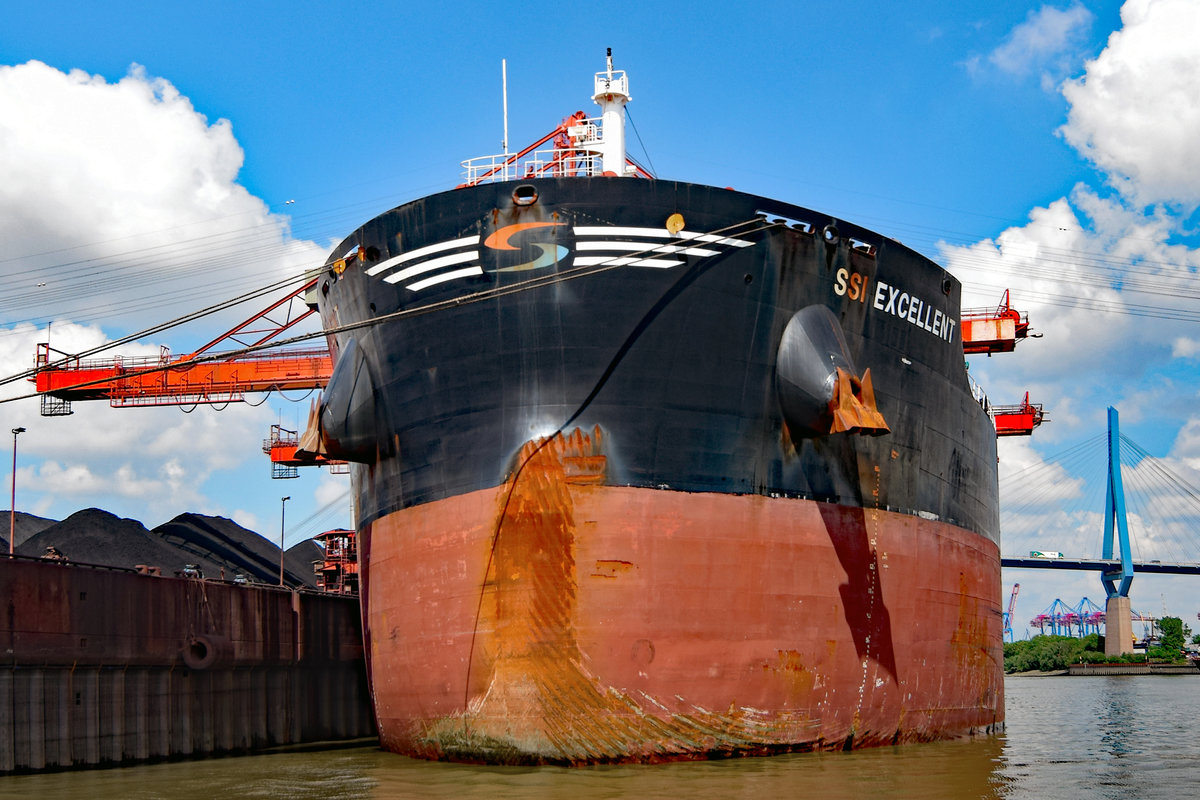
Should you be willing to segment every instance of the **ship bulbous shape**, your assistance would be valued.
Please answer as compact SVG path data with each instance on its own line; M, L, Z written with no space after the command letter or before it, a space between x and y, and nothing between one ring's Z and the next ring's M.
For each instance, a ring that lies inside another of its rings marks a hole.
M350 338L342 346L320 405L319 418L321 435L327 455L331 458L370 464L378 457L379 449L376 420L376 390L365 358L355 339Z

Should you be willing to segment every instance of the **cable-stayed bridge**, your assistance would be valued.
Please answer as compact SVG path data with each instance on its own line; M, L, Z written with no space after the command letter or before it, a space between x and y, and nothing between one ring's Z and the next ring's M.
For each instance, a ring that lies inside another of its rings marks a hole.
M1009 474L1001 482L1001 527L1006 555L1002 556L1002 567L1024 569L1086 570L1098 572L1108 599L1106 614L1109 632L1123 634L1129 623L1129 589L1135 574L1200 575L1200 491L1179 475L1167 460L1156 458L1119 431L1117 411L1110 407L1107 433L1025 470ZM1106 642L1129 642L1129 635L1108 636ZM1098 486L1105 486L1102 500L1099 496ZM1047 543L1053 543L1055 550L1046 550Z

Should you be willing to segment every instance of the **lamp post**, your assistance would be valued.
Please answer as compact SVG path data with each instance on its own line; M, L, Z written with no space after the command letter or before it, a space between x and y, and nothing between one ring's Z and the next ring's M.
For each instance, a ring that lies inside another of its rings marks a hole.
M290 498L290 496L285 496L281 498L281 522L280 545L280 564L279 585L284 587L284 533L285 527L284 523L286 510L286 503Z
M10 522L9 555L11 559L14 556L15 550L15 496L16 474L17 440L18 435L26 431L24 427L12 428L13 440L12 481L12 486L10 512Z

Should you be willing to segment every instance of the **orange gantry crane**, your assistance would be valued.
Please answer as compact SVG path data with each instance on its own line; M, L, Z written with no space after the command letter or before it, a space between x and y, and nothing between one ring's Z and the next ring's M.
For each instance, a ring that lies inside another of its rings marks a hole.
M164 347L158 357L133 358L125 356L87 360L52 348L47 342L38 345L33 381L42 397L42 415L49 416L71 414L71 401L107 399L113 407L210 404L244 401L246 393L286 390L318 389L325 386L332 372L332 360L327 348L283 349L246 353L230 353L226 358L212 348L229 341L244 348L265 344L314 313L303 301L304 294L316 284L315 279L187 356L172 357Z

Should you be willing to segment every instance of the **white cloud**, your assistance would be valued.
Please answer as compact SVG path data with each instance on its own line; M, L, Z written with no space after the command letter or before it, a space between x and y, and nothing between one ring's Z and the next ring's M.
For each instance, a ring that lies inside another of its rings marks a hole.
M265 532L265 528L260 527L260 519L254 512L238 508L229 513L229 518L244 528L248 530Z
M1048 5L1029 12L1026 19L1012 30L1002 43L986 57L986 63L1002 73L1019 77L1042 72L1044 85L1052 85L1056 76L1062 77L1073 63L1077 64L1079 45L1095 17L1082 5L1075 3L1064 10ZM970 70L978 73L985 61L977 57L969 62Z
M166 79L152 77L136 66L115 84L77 70L64 73L35 60L25 64L0 67L0 240L5 241L5 271L13 276L0 303L0 312L10 321L59 319L116 321L133 330L168 319L176 311L191 311L322 262L323 248L288 238L288 218L272 214L267 206L235 181L244 157L227 119L210 124Z
M1189 359L1197 359L1200 355L1200 340L1186 337L1177 337L1172 344L1172 356L1176 358Z
M1200 125L1200 46L1200 5L1192 0L1128 0L1121 9L1123 28L1112 34L1102 55L1088 63L1085 76L1065 83L1062 92L1071 105L1068 121L1059 131L1067 142L1108 174L1109 182L1131 201L1141 206L1159 203L1177 203L1192 207L1200 202L1200 151L1195 142Z
M331 504L338 504L345 507L338 510L344 517L349 508L350 502L348 495L349 477L343 474L335 475L324 469L321 479L315 491L315 498L317 507L324 507Z

